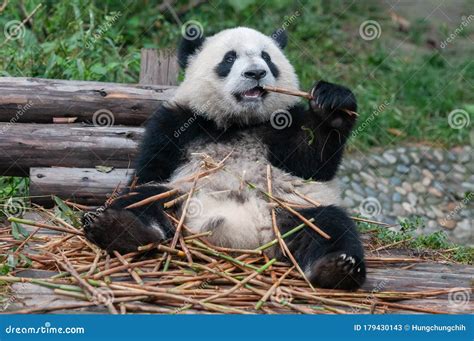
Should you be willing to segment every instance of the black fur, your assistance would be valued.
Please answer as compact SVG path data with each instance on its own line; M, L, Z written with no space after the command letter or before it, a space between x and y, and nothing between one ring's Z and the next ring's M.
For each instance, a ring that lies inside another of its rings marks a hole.
M263 51L261 55L263 60L265 61L274 77L277 78L278 78L280 73L278 67L273 63L269 54L264 51Z
M232 50L233 51L228 51L224 56L221 62L215 67L215 71L219 77L224 78L228 76L237 57L237 56L236 52Z
M186 69L190 56L192 55L201 47L205 40L205 36L199 36L194 39L190 39L182 38L179 44L178 48L177 57L179 66L183 69Z
M282 28L281 28L277 30L271 35L272 38L282 50L287 46L288 40L287 31Z
M348 109L354 111L358 108L354 96L347 88L326 82L319 82L315 87L316 101L322 105L310 105L310 111L301 106L297 106L289 110L293 124L283 129L275 129L263 137L269 148L268 158L274 166L281 168L299 177L321 181L328 181L334 178L342 157L345 144L356 119L341 109Z
M323 288L356 289L363 284L366 274L363 251L356 228L352 220L342 209L335 206L320 207L300 210L299 213L309 219L314 217L314 224L332 237L327 240L308 226L303 229L289 236L285 239L290 250L300 266L309 276L309 280L314 284ZM301 220L293 215L285 211L281 211L277 216L277 222L282 234L301 224ZM278 257L283 257L278 248Z
M173 200L170 198L135 208L125 209L129 205L150 197L167 191L168 189L163 186L147 186L145 185L134 188L131 193L125 192L113 201L111 205L104 210L100 209L92 213L85 214L83 218L83 224L86 237L93 242L110 253L115 250L121 253L126 253L136 251L138 246L145 245L154 242L158 242L173 236L173 227L163 211L162 205L164 201ZM151 223L160 227L160 232L150 228Z

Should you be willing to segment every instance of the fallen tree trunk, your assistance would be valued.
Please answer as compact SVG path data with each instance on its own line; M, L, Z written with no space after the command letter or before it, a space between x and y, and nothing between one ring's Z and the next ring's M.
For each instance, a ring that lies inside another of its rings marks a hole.
M100 127L86 126L79 124L18 124L0 123L0 175L28 176L30 167L64 167L93 168L99 165L110 166L121 168L130 168L137 153L139 144L143 134L144 129L139 127Z
M85 122L104 125L93 121L98 121L97 115L105 116L104 112L113 119L114 124L141 125L159 106L162 102L170 99L175 90L175 86L155 85L139 85L81 81L52 80L48 79L30 78L0 77L0 122L23 123L53 123L53 118L76 118L75 122Z
M30 194L32 202L45 206L51 206L53 203L52 195L55 195L64 200L70 200L76 203L96 206L103 205L107 198L118 188L120 189L125 187L132 176L134 171L131 169L114 169L106 173L93 168L71 168L56 167L52 168L31 168L30 173Z

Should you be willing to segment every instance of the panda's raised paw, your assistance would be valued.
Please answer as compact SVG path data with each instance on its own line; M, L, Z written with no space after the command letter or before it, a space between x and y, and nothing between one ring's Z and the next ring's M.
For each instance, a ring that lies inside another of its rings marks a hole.
M321 118L325 120L329 120L330 123L336 127L342 123L341 120L354 120L354 117L347 112L350 111L357 111L357 105L355 97L351 91L346 87L323 81L319 81L310 92L313 97L310 101L310 108L316 113L322 116Z
M344 253L345 252L332 252L315 261L310 270L310 281L317 285L324 288L352 290L358 289L363 283L365 281L366 273L364 261L357 256Z

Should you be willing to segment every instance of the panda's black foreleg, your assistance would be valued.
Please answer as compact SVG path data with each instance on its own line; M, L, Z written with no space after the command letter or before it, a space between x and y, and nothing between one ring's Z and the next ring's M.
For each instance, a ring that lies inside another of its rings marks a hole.
M314 208L304 209L298 211L307 218L314 218L314 223L332 238L326 239L309 227L289 236L285 240L290 250L307 277L313 285L324 288L354 290L358 288L364 283L366 275L363 248L354 223L344 210L335 206L323 206ZM287 212L280 212L277 217L277 223L282 234L302 223L299 219ZM282 256L280 251L277 251L278 256Z
M125 253L136 251L138 246L160 241L169 238L173 235L173 229L172 225L164 213L163 208L163 202L171 199L169 198L154 202L134 208L126 208L129 206L152 196L168 191L167 187L161 186L143 185L135 188L129 193L123 193L108 206L101 207L94 212L91 212L84 215L83 220L84 231L87 239L94 243L103 249L110 253L117 251L121 253Z

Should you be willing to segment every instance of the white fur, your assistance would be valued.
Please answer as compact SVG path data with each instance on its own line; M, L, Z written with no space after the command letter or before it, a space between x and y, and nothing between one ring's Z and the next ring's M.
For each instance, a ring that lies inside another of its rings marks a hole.
M242 77L243 72L252 68L261 68L267 71L266 77L260 80L260 85L269 85L292 89L298 89L299 85L297 77L292 66L281 50L272 38L250 28L240 27L222 31L213 36L207 38L198 52L190 58L185 74L185 78L177 90L172 101L192 108L196 112L213 120L221 127L225 127L231 123L236 122L245 124L269 120L272 113L277 110L287 109L297 103L299 99L293 96L272 93L268 93L262 103L239 103L232 94L250 89L258 85L257 81ZM226 53L231 50L236 51L238 56L229 75L224 79L219 78L214 69L221 61ZM261 51L266 51L270 56L273 62L278 67L280 74L276 80L266 63L261 57Z
M245 133L240 140L227 143L217 143L203 144L201 140L194 142L188 150L188 157L190 161L175 171L170 180L169 186L186 193L190 190L192 183L179 181L203 170L202 165L211 160L217 163L231 153L224 163L224 168L199 180L197 184L198 189L194 197L198 201L200 206L199 210L194 210L193 214L187 215L186 223L196 234L207 229L210 219L221 217L225 220L213 231L212 242L223 246L243 248L254 248L274 238L271 221L271 206L267 198L259 191L248 186L246 182L253 184L259 189L267 192L267 169L266 148L255 134ZM324 182L306 181L300 178L289 174L272 166L272 185L274 195L288 202L304 205L309 205L307 201L294 194L294 190L324 205L339 204L339 190L336 181ZM239 193L243 200L237 202L229 193Z

